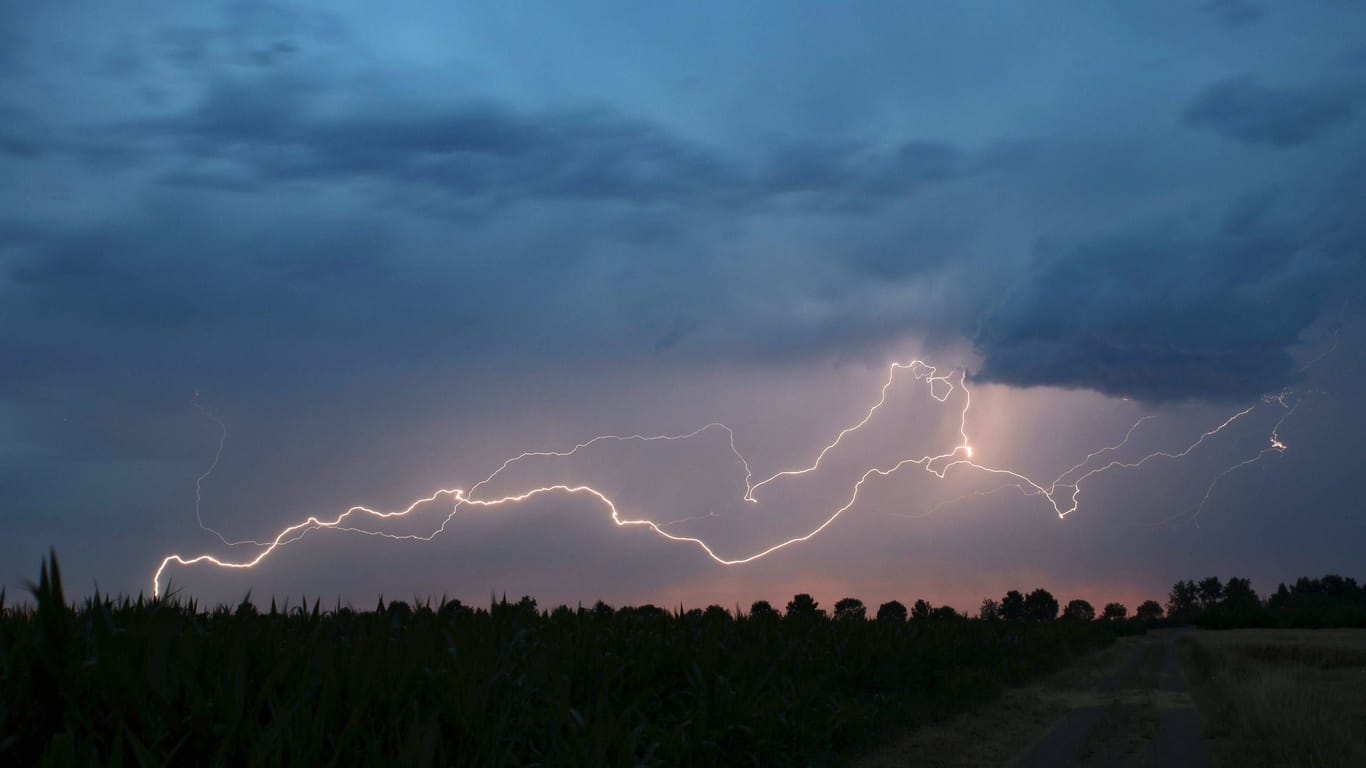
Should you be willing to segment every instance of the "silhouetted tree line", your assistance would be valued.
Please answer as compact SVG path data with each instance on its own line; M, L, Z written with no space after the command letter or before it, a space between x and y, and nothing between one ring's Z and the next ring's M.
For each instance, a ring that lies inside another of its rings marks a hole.
M1258 596L1248 579L1233 577L1222 583L1218 577L1208 577L1198 581L1179 581L1172 587L1167 604L1168 622L1175 624L1193 624L1204 628L1277 627L1323 628L1328 627L1366 627L1366 589L1353 578L1330 574L1320 578L1301 577L1292 585L1280 584L1275 592L1265 599Z
M1114 601L1104 605L1099 613L1087 600L1073 599L1060 609L1058 600L1046 589L1038 588L1026 594L1012 589L999 600L989 598L982 601L976 618L987 621L1042 622L1057 620L1072 622L1100 622L1119 634L1131 634L1158 626L1195 625L1207 628L1260 627L1366 627L1366 588L1351 578L1332 574L1319 578L1300 578L1293 585L1280 584L1275 592L1263 600L1254 590L1249 579L1233 577L1224 582L1214 576L1195 581L1178 581L1171 590L1165 607L1154 599L1143 601L1131 615L1126 605ZM909 611L899 600L882 604L875 615L878 622L893 622L965 619L969 617L948 606L935 607L923 599L915 601ZM809 594L798 594L787 604L785 616L813 618L825 615ZM867 611L861 600L846 597L834 604L834 620L865 620ZM767 602L759 601L750 612L778 615Z

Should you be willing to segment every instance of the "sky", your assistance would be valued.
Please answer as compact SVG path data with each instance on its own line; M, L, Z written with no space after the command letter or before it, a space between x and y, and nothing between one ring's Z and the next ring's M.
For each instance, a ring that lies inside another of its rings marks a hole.
M1366 520L1359 469L1366 442L1366 8L1355 2L957 3L352 3L5 2L0 28L0 582L15 594L54 546L72 593L148 591L165 556L250 560L283 529L360 505L389 513L445 488L487 501L558 483L592 486L638 525L617 526L599 497L554 491L490 507L439 498L398 519L356 514L336 530L306 526L249 570L171 563L160 584L209 602L307 594L368 605L375 597L533 595L543 603L747 604L809 591L822 601L920 599L973 611L981 598L1038 586L1098 603L1162 598L1175 579L1241 574L1264 592L1300 575L1361 572ZM565 452L597 435L686 435L688 440L601 440L571 455L518 459L478 492L468 490L522 452ZM1035 491L1081 462L1071 479L1113 463L1085 480L1074 512L1066 486L1050 498ZM722 565L817 530L817 534L746 564ZM820 452L884 398L872 419ZM821 459L813 471L746 486Z

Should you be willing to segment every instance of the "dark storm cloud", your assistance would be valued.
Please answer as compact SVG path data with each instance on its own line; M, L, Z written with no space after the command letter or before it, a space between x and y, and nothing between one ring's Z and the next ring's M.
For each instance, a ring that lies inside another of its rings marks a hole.
M403 184L429 185L457 198L615 200L648 203L664 201L684 203L702 198L722 198L738 184L734 171L714 153L670 135L654 126L597 109L526 116L498 104L480 103L444 108L379 108L335 118L315 119L305 116L307 92L281 84L272 90L220 84L193 114L162 126L168 136L199 158L212 158L236 164L261 181L301 180L322 181L352 177L379 178Z
M146 148L124 141L115 140L105 135L105 130L72 130L65 126L55 126L44 120L39 119L26 110L0 103L0 156L6 155L20 159L36 159L54 156L73 157L99 170L129 167L147 155Z
M1360 182L1352 178L1338 192L1345 195L1312 207L1266 191L1236 200L1212 232L1199 232L1172 221L1040 254L1039 264L1003 305L986 318L975 342L984 359L978 378L1024 386L1043 385L1091 389L1111 395L1154 401L1186 399L1244 399L1276 390L1295 381L1294 362L1287 351L1330 302L1350 299L1366 277L1366 193Z
M20 74L22 66L21 62L27 40L18 30L7 25L5 28L0 28L0 73L9 74Z
M45 149L45 143L42 138L22 129L6 119L13 119L12 113L8 116L0 110L0 121L6 121L7 124L0 128L0 153L18 157L29 158L35 157L43 153Z
M102 147L107 154L139 152L173 164L160 178L175 185L256 192L282 182L382 181L398 191L433 190L479 214L528 200L680 206L700 213L710 210L865 214L931 186L965 178L989 166L955 144L918 138L883 141L774 142L762 152L743 153L688 137L665 124L632 116L611 106L590 104L538 109L516 106L504 99L474 94L471 87L446 88L444 98L414 97L413 74L366 66L367 55L345 23L329 14L254 3L234 5L221 26L174 26L160 35L164 56L199 82L201 91L187 109L171 116L84 127L78 137L54 134L50 150ZM406 195L415 206L443 216L451 214L420 195Z
M969 174L971 161L963 150L946 142L928 141L908 141L887 149L858 145L799 145L780 149L767 159L754 183L754 191L761 195L806 200L817 209L852 211L866 210L888 199L909 195L926 186L958 180Z
M908 255L872 222L876 213L937 186L970 178L989 165L955 144L917 139L781 142L750 153L685 136L665 123L634 117L610 106L527 107L453 87L446 98L403 98L409 73L377 72L334 17L263 5L235 6L222 25L183 25L136 39L156 41L150 55L119 42L119 55L144 62L129 78L149 77L157 54L182 76L178 107L118 121L54 120L42 130L21 125L3 145L15 156L79 161L90 168L91 193L119 202L131 187L142 200L115 221L51 222L31 231L19 256L0 262L8 304L32 323L6 341L19 365L9 384L28 393L74 378L77 357L88 370L119 370L99 385L111 392L151 376L167 391L211 375L224 386L257 392L282 379L317 380L348 371L355 356L394 366L419 366L430 357L647 354L788 357L862 351L903 333L921 311L911 306L870 308L861 284L912 280L946 257ZM750 218L803 213L871 221L846 270L840 264L849 233L838 223L817 224L811 234L828 242L821 256L782 256L792 243L769 232L742 249L727 246ZM455 229L419 243L408 216ZM301 199L351 189L334 205L301 205ZM61 338L64 354L17 337Z
M1210 0L1204 7L1226 25L1233 27L1238 27L1252 24L1262 19L1265 14L1264 9L1259 5L1248 0Z
M255 1L231 3L224 11L222 22L215 25L174 25L161 29L157 36L159 53L175 66L188 71L214 71L225 66L256 68L277 66L319 48L335 53L343 51L350 55L363 55L353 38L351 26L339 15L323 10Z
M73 221L55 215L0 265L4 300L44 318L22 335L55 339L115 366L113 349L150 371L165 365L158 339L195 334L230 358L267 357L246 389L263 388L281 370L323 372L344 364L340 348L390 363L420 366L429 356L567 356L778 359L871 355L906 337L954 343L975 330L983 306L999 306L976 337L987 379L1080 387L1147 398L1223 397L1265 389L1286 378L1286 348L1326 305L1323 280L1297 271L1305 247L1322 245L1250 202L1218 232L1143 230L1111 212L1072 215L1097 203L1142 207L1171 186L1170 168L1129 159L1123 144L1070 139L1074 114L1026 139L965 123L966 141L921 118L802 133L775 122L756 140L729 142L665 110L647 115L626 97L539 100L480 86L461 66L435 72L378 60L358 40L358 26L328 13L264 4L241 4L215 19L112 39L128 80L174 94L161 106L121 104L116 116L40 109L41 124L20 111L0 129L0 159L86 166L53 173L114 212ZM1209 86L1186 110L1186 121L1246 141L1283 146L1325 136L1352 115L1354 101L1332 88L1275 89L1244 77ZM71 372L38 344L23 345L29 382ZM1073 246L1029 263L1027 242L1042 235ZM1285 308L1263 294L1297 292ZM1163 121L1172 127L1172 100L1163 93ZM1001 288L1013 281L1022 287L1002 302ZM1075 229L1121 233L1098 240Z
M1276 87L1265 85L1252 75L1240 75L1216 82L1202 90L1185 108L1183 119L1189 126L1208 128L1225 137L1242 143L1283 148L1295 147L1315 140L1340 124L1350 121L1355 115L1363 94L1361 88L1327 87Z
M333 220L314 222L314 228L280 231L277 221L235 232L226 230L196 210L164 203L147 220L131 219L120 226L65 230L31 226L0 227L0 281L5 293L5 332L0 334L0 352L8 362L4 386L15 396L36 397L45 391L71 394L89 388L102 396L180 396L210 375L248 392L270 389L312 370L334 372L345 342L379 360L401 355L403 348L378 344L365 336L369 325L378 333L416 325L412 285L392 285L383 257L387 240L384 232L368 224ZM373 290L379 298L366 299L365 291Z
M109 48L101 59L102 68L111 78L131 78L139 74L144 69L144 59L142 51L136 39L130 36L122 39Z
M526 200L603 201L641 205L670 204L698 209L827 211L862 214L927 187L960 179L976 171L965 150L944 142L915 140L891 144L801 145L783 147L756 162L672 133L662 126L605 108L528 112L488 100L452 104L388 103L377 97L351 112L317 114L312 106L333 92L336 85L308 75L285 74L256 80L215 80L201 102L184 116L124 127L120 132L130 138L151 135L173 143L197 162L218 162L219 171L174 170L167 178L176 183L231 188L286 181L324 182L360 178L433 188L457 200L478 200L495 207Z

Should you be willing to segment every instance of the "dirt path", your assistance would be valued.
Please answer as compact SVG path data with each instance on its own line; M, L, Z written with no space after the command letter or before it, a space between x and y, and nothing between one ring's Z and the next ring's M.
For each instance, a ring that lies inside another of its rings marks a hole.
M1032 684L1006 690L999 698L965 713L912 727L851 762L855 768L983 768L990 766L1134 766L1212 766L1212 755L1226 765L1366 766L1366 739L1361 725L1366 703L1366 630L1248 630L1160 630L1141 636L1120 638L1112 647L1083 657ZM1199 716L1192 701L1199 700L1207 717Z
M1176 633L1164 637L1152 636L1134 644L1121 664L1099 683L1090 697L1076 697L1076 706L1026 751L1016 764L1022 768L1057 768L1063 766L1160 766L1174 768L1209 768L1213 765L1205 749L1200 718L1189 695L1175 649Z
M987 766L1045 766L1052 768L1103 766L1170 766L1174 768L1211 766L1203 740L1202 725L1186 687L1174 642L1179 635L1165 631L1121 639L1109 649L1078 659L1075 663L1031 685L1007 690L998 700L944 721L922 725L853 761L854 768L983 768Z

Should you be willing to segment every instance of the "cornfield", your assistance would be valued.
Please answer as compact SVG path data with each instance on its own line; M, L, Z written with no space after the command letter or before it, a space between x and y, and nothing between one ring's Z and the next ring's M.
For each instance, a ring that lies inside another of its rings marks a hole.
M259 610L250 602L201 610L194 600L92 597L77 606L66 603L55 558L45 563L31 603L6 606L0 593L0 765L459 765L463 766L666 765L803 765L836 763L892 729L947 716L1113 640L1104 628L1079 623L953 620L875 621L745 614L739 610L669 611L652 607L539 610L530 598L476 609L451 601L415 605L381 601L373 612L305 603Z

